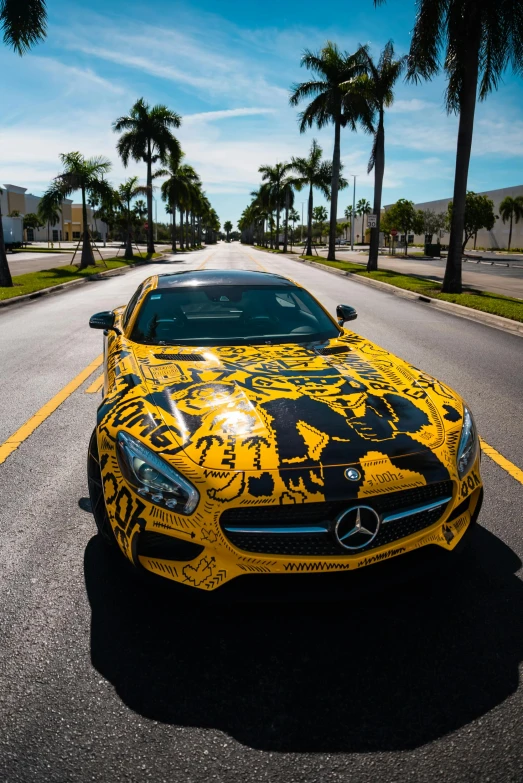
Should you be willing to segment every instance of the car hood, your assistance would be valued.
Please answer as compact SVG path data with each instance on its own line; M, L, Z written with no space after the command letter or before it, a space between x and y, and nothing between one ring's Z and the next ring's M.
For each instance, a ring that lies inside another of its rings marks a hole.
M164 421L187 456L199 466L214 470L273 470L355 464L365 457L395 458L438 447L443 442L445 429L441 399L421 374L401 360L362 338L347 336L320 345L230 346L196 349L134 346L134 352L146 385L148 401L159 410ZM453 421L461 417L461 405L450 390L446 390L448 406L456 412Z

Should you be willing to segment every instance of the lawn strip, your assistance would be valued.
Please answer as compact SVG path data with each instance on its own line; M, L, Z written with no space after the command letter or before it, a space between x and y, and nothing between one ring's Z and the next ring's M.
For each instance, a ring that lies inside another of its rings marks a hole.
M126 261L123 256L108 258L94 266L90 266L81 271L78 266L72 265L57 267L16 276L13 276L13 287L0 287L0 301L37 292L41 290L60 285L75 280L89 277L105 271L133 265L141 260L147 261L160 257L161 254L156 253L151 257L144 254L135 254L133 261Z
M379 270L372 272L368 272L359 264L342 261L331 261L313 256L306 256L304 260L310 260L320 264L340 269L346 272L386 283L402 289L408 290L429 298L441 300L513 320L523 322L523 301L487 291L464 289L463 294L445 294L441 292L441 286L433 281L424 279L411 275L405 275L389 270Z

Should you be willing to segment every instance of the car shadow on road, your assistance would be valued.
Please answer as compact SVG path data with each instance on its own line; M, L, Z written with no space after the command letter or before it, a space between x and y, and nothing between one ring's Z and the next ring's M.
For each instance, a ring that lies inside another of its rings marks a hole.
M297 752L359 752L401 750L421 746L478 718L505 700L518 686L518 665L523 657L523 584L513 573L522 565L516 555L496 537L479 526L471 545L453 572L351 602L335 603L244 603L216 605L190 601L161 585L147 585L130 573L122 559L105 549L97 536L90 541L85 552L85 580L92 611L91 648L93 666L112 684L125 704L147 718L170 724L220 729L254 749Z

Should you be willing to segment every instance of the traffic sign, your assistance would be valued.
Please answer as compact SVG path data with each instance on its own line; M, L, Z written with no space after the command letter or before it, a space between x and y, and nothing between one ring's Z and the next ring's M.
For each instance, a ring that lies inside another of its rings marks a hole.
M367 218L367 227L370 228L376 228L377 226L377 215L368 215Z
M399 232L395 229L392 229L390 232L391 235L395 237L398 233Z

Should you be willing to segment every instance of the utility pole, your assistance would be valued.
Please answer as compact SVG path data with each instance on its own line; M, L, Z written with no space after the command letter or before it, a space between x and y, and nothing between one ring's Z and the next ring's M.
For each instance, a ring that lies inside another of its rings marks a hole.
M354 251L354 240L355 218L355 208L356 200L355 196L356 190L356 181L357 175L348 175L353 177L354 181L353 194L353 210L351 224L351 251Z

